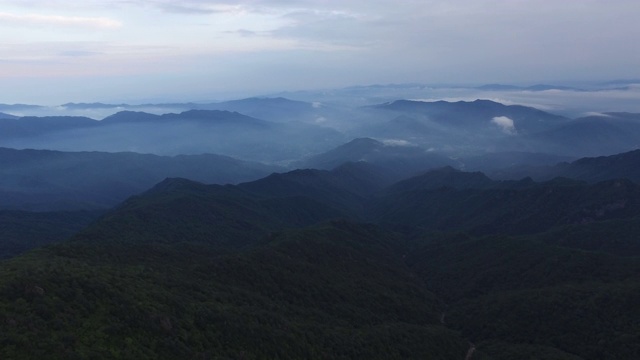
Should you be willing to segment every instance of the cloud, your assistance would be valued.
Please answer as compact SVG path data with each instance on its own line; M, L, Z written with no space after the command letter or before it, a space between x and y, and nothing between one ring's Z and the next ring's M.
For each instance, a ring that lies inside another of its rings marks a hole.
M232 34L236 34L242 37L253 37L264 36L266 32L261 32L244 29L237 29L239 30L231 31L227 31L224 33Z
M30 14L15 14L4 12L0 12L0 22L12 24L32 26L52 26L75 27L106 29L118 28L122 26L122 23L116 20L104 17L86 17L68 16L52 15Z
M102 54L102 53L94 51L76 50L66 50L58 53L60 56L71 57L82 57L93 56Z
M405 140L397 139L386 139L381 142L386 146L410 146L414 145Z
M517 131L514 124L514 121L508 117L504 116L498 116L500 117L494 117L490 122L494 124L501 128L501 130L505 133L510 135L514 135L517 134Z
M183 15L206 15L222 13L245 13L249 11L253 11L251 6L252 2L224 1L214 0L183 0L179 1L173 0L135 0L131 2L124 1L125 5L130 2L139 6L149 6L157 8L164 12L169 13Z
M227 7L229 6L222 7L210 5L202 4L193 4L187 3L177 4L177 2L167 2L158 4L158 7L164 11L170 13L193 15L207 15L211 14L229 12L233 10L237 10L237 7Z
M354 12L334 10L298 9L282 15L282 19L288 24L270 31L271 36L278 38L294 39L304 44L314 44L314 46L321 44L337 46L339 50L354 49L367 49L373 47L380 38L378 33L366 15Z
M589 117L612 117L611 115L604 113L592 111L590 112L586 112L582 115Z

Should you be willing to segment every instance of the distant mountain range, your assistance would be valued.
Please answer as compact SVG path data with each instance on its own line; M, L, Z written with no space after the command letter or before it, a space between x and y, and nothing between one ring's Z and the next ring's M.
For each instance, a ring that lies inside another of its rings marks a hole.
M459 129L464 129L468 131L491 128L497 131L513 129L513 133L527 134L554 127L568 120L564 117L551 114L534 108L517 105L504 105L500 103L488 100L478 100L470 102L461 101L457 102L436 101L434 102L399 100L391 103L375 106L379 109L427 119L439 125ZM491 121L497 117L507 117L512 121L506 129Z
M253 98L221 103L196 106L202 108L216 107L234 111L197 109L159 115L137 111L122 111L98 121L85 117L29 117L0 119L0 145L13 148L30 148L72 151L129 151L164 155L214 153L250 160L283 164L303 164L302 160L357 138L374 138L388 145L412 145L429 150L433 162L437 156L468 158L485 153L531 153L548 154L567 159L587 156L608 155L632 150L640 147L640 114L610 112L576 119L570 119L526 106L506 105L485 99L470 102L422 101L401 100L355 109L345 109L279 98ZM88 104L94 107L109 106L104 104ZM329 165L309 163L313 167ZM407 147L401 151L412 151Z
M280 162L292 161L292 157L325 150L344 141L344 135L332 129L302 122L278 123L261 120L234 112L211 110L190 110L177 114L152 115L148 113L127 111L118 113L99 121L84 117L25 117L13 120L7 119L0 121L0 145L20 149L28 148L70 151L96 151L119 152L126 151L164 155L215 153L257 161Z
M608 155L640 148L640 114L605 113L600 116L592 116L576 119L556 128L547 130L530 136L524 139L524 147L541 146L551 153L559 153L576 156L589 156Z
M28 110L34 110L46 108L45 106L36 105L22 104L0 104L0 111L7 112L19 111Z
M625 178L640 183L640 172L637 165L640 164L640 150L633 151L609 156L605 156L584 158L571 162L563 162L553 165L542 166L522 165L509 168L505 168L495 173L497 178L508 179L517 179L527 175L537 180L548 180L557 177L564 177L586 181L591 183L616 178Z
M576 119L570 119L528 107L520 106L506 106L495 102L484 100L451 103L442 101L434 102L410 101L403 100L374 107L376 109L391 112L392 121L379 122L368 130L371 135L378 137L388 134L394 138L405 139L414 143L467 157L473 152L515 152L543 153L573 157L607 155L637 149L640 145L640 115L624 113L608 113ZM362 131L367 133L367 127L363 127Z
M19 150L0 148L0 208L7 209L38 210L60 210L103 209L112 207L129 197L145 190L166 177L184 177L209 183L236 183L263 177L282 168L238 160L223 156L213 155L183 155L171 157L132 153L66 152L39 150Z
M192 110L214 110L234 112L239 112L249 116L269 121L280 122L296 121L314 123L320 119L333 117L339 110L325 104L292 100L281 97L253 97L242 99L218 102L196 103L192 102L182 103L152 103L131 105L123 103L111 104L98 102L94 103L66 103L59 106L58 110L71 111L75 112L109 110L117 112L125 111L142 112L152 111L156 113L159 111L164 113L175 112L182 112ZM45 108L37 106L17 105L8 105L0 104L0 110L16 111Z
M573 87L556 85L538 84L530 86L521 86L498 84L488 84L480 86L476 88L481 90L500 91L545 91L552 90L575 91L584 91L586 90Z
M378 84L353 86L337 89L330 89L282 92L272 95L305 101L318 101L343 104L356 102L362 105L369 105L401 99L417 99L421 98L436 99L442 99L462 96L466 98L472 97L481 98L487 97L489 92L493 97L502 93L508 98L514 95L519 99L535 99L550 90L554 90L558 93L573 94L588 102L591 94L599 92L614 91L634 91L634 85L640 84L640 80L634 79L622 79L613 81L599 82L587 82L576 84L570 83L566 84L558 83L544 84L499 84L494 83L484 84L449 84L445 83L425 84L416 83Z
M632 86L640 83L640 79L618 79L616 80L576 84L548 84L542 83L529 85L493 83L479 85L404 83L363 85L332 89L293 91L228 101L173 102L135 103L137 104L96 102L86 103L70 102L51 107L47 106L23 104L0 104L0 112L38 112L47 110L72 111L111 110L110 113L123 110L136 111L147 111L157 109L166 112L177 112L194 109L207 110L223 110L243 112L250 116L272 121L291 118L283 109L295 112L300 111L305 114L309 107L314 107L317 112L321 113L336 104L373 104L391 100L417 98L426 94L432 94L428 98L450 98L452 93L486 91L507 93L516 91L539 92L554 90L569 92L591 92L615 90L625 91L632 90ZM279 100L280 104L273 106L276 102L271 100Z

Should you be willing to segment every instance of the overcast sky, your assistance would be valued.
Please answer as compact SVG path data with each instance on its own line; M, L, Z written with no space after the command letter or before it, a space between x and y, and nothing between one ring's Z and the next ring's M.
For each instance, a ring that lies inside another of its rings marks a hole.
M640 77L640 1L634 0L337 0L264 0L242 1L207 0L16 0L0 1L0 103L34 103L51 105L65 102L118 101L126 102L208 100L289 90L326 88L368 84L413 82L462 84L559 82L574 80L598 80Z

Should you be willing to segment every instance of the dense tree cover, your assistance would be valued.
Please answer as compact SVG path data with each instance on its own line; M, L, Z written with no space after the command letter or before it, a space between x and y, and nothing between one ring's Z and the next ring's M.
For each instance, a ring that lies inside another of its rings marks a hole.
M523 182L489 183L477 174L460 183L450 170L421 177L373 195L375 186L358 188L357 165L345 173L307 170L270 176L260 181L234 186L206 185L182 179L167 179L145 193L130 199L69 240L0 263L0 321L6 330L0 333L0 357L13 359L48 358L151 358L254 359L262 358L375 359L464 359L470 352L473 359L547 358L552 359L623 359L640 357L640 263L635 234L640 220L639 186L624 179L591 184L562 179L544 183ZM440 186L450 180L465 186Z
M512 182L502 183L495 182L495 187L481 189L477 188L457 189L447 186L437 188L413 189L406 191L395 191L393 195L380 198L373 204L372 217L378 221L420 227L426 230L439 230L443 231L462 230L478 235L497 234L531 234L543 232L555 226L571 224L583 224L615 218L625 218L634 216L640 212L640 186L627 180L610 180L591 185L567 179L556 179L545 183Z
M592 251L596 251L608 253L620 256L640 256L640 220L636 217L625 219L615 219L584 224L575 224L567 226L558 227L538 236L538 238L546 243L573 248L577 248Z
M5 263L0 274L3 322L7 324L9 331L1 333L2 357L16 359L43 356L57 358L306 358L417 358L438 359L463 358L468 345L457 333L441 325L438 320L442 305L432 293L428 292L401 261L394 234L373 227L341 222L303 230L273 234L260 245L239 253L216 255L197 245L185 244L167 249L128 249L120 254L121 258L101 258L100 254L66 256L68 248L51 247Z
M601 252L593 252L547 244L541 240L549 235L545 234L540 239L530 236L526 238L496 237L475 238L463 235L425 239L425 245L411 254L408 263L426 283L428 288L444 298L448 305L446 324L461 330L472 341L477 343L479 351L498 354L517 354L519 345L533 345L568 353L586 359L608 359L633 358L640 353L640 324L638 320L640 295L640 263L638 257L620 257ZM514 344L514 349L509 349L508 343ZM548 357L564 358L560 354Z

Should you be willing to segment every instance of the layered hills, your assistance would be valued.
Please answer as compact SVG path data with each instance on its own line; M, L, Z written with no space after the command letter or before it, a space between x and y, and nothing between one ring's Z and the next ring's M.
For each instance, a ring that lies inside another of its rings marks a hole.
M129 197L145 190L167 177L183 177L209 183L237 183L260 178L282 168L254 162L241 161L229 157L209 154L197 155L162 156L133 153L73 152L39 150L20 150L0 148L0 207L5 209L28 210L59 210L104 209L112 207Z
M640 160L640 151L636 150L607 156L588 157L579 159L572 162L563 161L556 164L551 164L525 165L522 163L516 166L506 167L494 172L493 175L498 178L509 179L517 179L525 176L529 176L537 180L547 180L557 177L564 177L593 182L617 178L626 178L636 182L640 181L640 172L637 165Z
M132 152L168 155L215 153L242 159L267 162L281 162L292 161L293 154L307 154L321 151L341 143L345 138L336 130L304 122L279 123L257 119L235 112L212 110L189 110L177 114L173 113L158 115L143 112L123 111L99 121L84 117L71 116L57 117L26 117L15 119L0 119L0 146L22 149L41 149L71 151Z
M100 121L81 116L3 117L0 122L0 146L23 149L28 148L70 151L101 151L112 152L131 151L164 155L213 153L249 160L289 165L330 150L353 139L372 138L387 144L417 146L445 157L469 157L492 153L531 153L573 158L613 154L637 149L640 127L637 114L610 112L572 119L530 107L518 105L506 105L489 100L461 101L456 102L401 100L364 107L333 106L315 102L303 102L280 98L252 98L211 104L168 104L155 110L177 108L181 112L158 114L139 111L147 108L131 106Z

